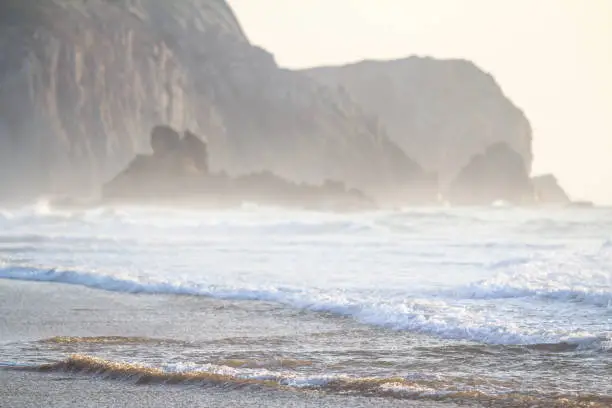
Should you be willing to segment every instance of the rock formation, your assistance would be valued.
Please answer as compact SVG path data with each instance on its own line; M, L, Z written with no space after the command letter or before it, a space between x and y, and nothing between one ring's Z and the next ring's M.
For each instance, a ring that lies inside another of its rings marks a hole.
M267 171L232 177L224 173L209 172L206 143L190 131L186 131L183 138L170 126L155 126L151 133L152 155L137 155L128 167L103 187L103 202L127 202L145 204L149 202L175 204L187 203L192 205L221 207L236 206L246 202L268 205L285 206L310 209L341 211L371 209L375 208L374 202L361 192L355 189L348 189L343 182L327 180L321 185L296 184Z
M567 194L559 184L555 176L551 174L539 176L532 178L532 184L536 202L543 204L570 204L570 199Z
M0 2L0 199L18 196L28 197L48 193L68 193L94 189L115 174L148 145L148 129L160 122L206 135L211 158L206 167L236 175L267 170L297 182L321 183L326 179L337 179L381 197L418 198L436 189L429 184L436 178L427 175L386 134L384 127L367 116L349 96L324 86L302 73L279 69L271 54L249 43L232 12L224 0L87 0L24 0Z
M531 181L522 156L504 143L497 143L488 147L484 153L473 156L469 163L462 169L450 186L447 195L452 204L467 205L488 205L498 201L503 201L515 204L532 204L534 196Z
M431 58L410 57L405 59L389 61L366 61L339 67L325 67L306 70L307 74L321 83L347 93L372 115L370 120L374 123L382 122L387 128L390 138L426 170L438 173L441 185L446 186L470 160L472 156L485 150L488 146L497 142L505 143L521 155L526 171L530 172L532 160L531 127L526 117L504 94L492 76L482 71L471 62L463 60L439 60Z
M208 175L208 159L207 154L199 154L207 150L205 143L188 130L183 138L170 126L162 125L154 127L151 133L151 147L153 151L153 155L137 155L125 170L120 173L112 180L103 186L103 198L108 199L126 199L135 198L167 199L172 197L193 194L199 180Z

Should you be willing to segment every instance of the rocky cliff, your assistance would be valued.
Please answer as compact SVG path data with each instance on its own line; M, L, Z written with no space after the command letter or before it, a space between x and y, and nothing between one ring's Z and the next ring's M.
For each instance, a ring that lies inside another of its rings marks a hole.
M334 87L350 95L370 113L377 116L387 127L391 139L400 145L406 153L427 170L437 172L442 185L447 185L470 160L473 155L483 152L488 146L497 142L505 143L521 155L528 174L532 163L531 128L525 116L504 94L493 78L470 62L462 60L439 60L431 58L410 57L405 59L389 61L366 61L339 67L325 67L306 70L305 73L323 84Z
M239 173L268 170L296 181L319 182L327 178L336 179L378 195L412 195L411 184L426 185L421 168L390 140L377 120L366 115L350 96L327 87L303 74L280 69L271 54L250 44L225 0L13 0L0 2L0 198L92 190L117 173L138 153L148 150L148 130L160 122L206 135L213 169Z

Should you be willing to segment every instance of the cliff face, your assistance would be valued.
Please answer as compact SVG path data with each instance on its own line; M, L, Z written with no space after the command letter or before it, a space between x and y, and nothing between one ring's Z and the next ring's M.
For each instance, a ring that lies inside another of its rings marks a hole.
M4 196L41 194L92 188L132 158L134 152L147 147L143 138L154 123L165 122L180 125L194 125L198 118L194 96L184 91L189 79L164 38L181 29L181 17L191 26L210 28L199 12L198 2L182 2L184 9L169 13L167 1L87 1L27 0L4 2L0 5L0 55L0 139L2 190ZM214 26L238 38L244 38L236 25L228 21L231 13Z
M482 71L470 62L461 60L438 60L430 58L411 57L393 61L367 61L339 67L328 67L309 69L304 72L323 84L345 90L368 112L379 117L388 129L390 138L400 145L406 153L427 170L437 172L441 183L446 186L469 161L472 156L483 152L488 146L497 142L505 143L522 156L528 174L532 168L531 126L521 111L507 98L491 76Z
M117 173L138 153L148 151L148 129L160 123L206 135L213 169L241 173L266 169L296 181L319 182L327 178L337 179L376 194L398 194L423 178L420 167L389 139L377 121L366 116L349 96L321 85L304 74L280 69L270 54L248 42L228 5L222 0L184 0L173 2L162 0L15 0L0 3L0 198L80 191L94 189Z

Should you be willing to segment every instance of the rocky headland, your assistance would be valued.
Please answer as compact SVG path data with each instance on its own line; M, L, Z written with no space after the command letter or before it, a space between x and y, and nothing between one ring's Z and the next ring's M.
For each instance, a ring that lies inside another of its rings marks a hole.
M368 113L386 127L389 137L426 170L437 173L442 189L446 188L472 159L474 155L482 153L490 146L497 143L505 143L521 156L527 173L531 172L532 158L532 132L530 124L523 112L507 97L493 77L470 61L451 59L447 60L413 56L407 58L385 61L369 60L337 67L324 67L309 69L303 72L321 83L348 94Z
M125 194L149 194L149 199L172 197L178 201L182 187L191 198L195 184L232 185L224 194L229 195L239 184L247 195L252 185L276 185L294 200L309 188L362 193L384 206L428 204L444 201L485 205L501 199L523 204L564 200L565 193L549 179L531 179L532 134L528 119L505 95L492 77L468 61L411 57L395 61L366 61L345 66L293 71L278 66L272 54L251 43L225 0L183 0L177 3L163 0L27 0L0 2L0 202L54 195L95 195L106 182L104 196L114 196L126 175L147 174L141 186ZM166 164L162 159L157 140L150 145L149 130L160 123L194 132L184 136L175 148L185 153L180 164ZM206 136L206 145L197 144L195 134ZM206 164L195 159L206 156ZM154 149L153 155L141 154Z

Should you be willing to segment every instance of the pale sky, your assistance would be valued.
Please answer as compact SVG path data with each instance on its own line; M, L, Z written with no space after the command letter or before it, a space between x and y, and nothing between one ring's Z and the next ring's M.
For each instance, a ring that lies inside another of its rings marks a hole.
M494 75L506 94L527 114L534 131L534 174L553 172L573 198L593 200L598 203L612 204L612 0L229 0L251 41L273 53L281 66L295 68L351 62L362 59L389 59L406 57L413 54L447 58L467 58Z

